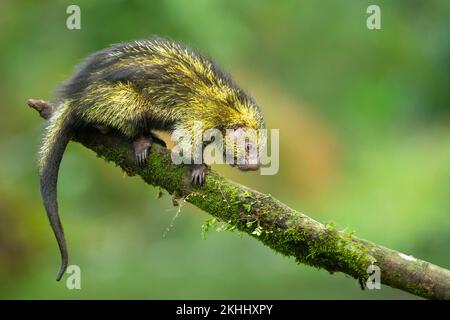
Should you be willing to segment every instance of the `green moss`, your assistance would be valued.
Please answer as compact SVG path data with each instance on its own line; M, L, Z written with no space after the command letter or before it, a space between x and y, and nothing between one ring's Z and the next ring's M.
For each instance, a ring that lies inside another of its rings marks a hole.
M407 282L405 286L406 291L418 296L427 296L431 295L432 291L432 289L430 288L424 288L423 284L419 283L415 283L411 281L409 282Z
M130 146L122 142L118 148L111 148L94 145L93 149L104 159L116 162L130 175L139 174L149 184L163 186L170 194L176 194L202 209L210 213L219 220L230 224L222 230L232 230L236 229L248 233L276 251L288 256L294 257L298 262L332 271L340 271L345 272L359 279L367 277L366 267L375 260L369 255L365 253L364 247L352 240L353 235L339 232L333 224L322 225L295 211L288 208L269 196L262 195L247 188L230 182L210 171L206 174L206 185L199 187L192 187L188 181L188 167L183 165L177 166L172 164L168 153L159 147L152 149L149 155L149 165L145 167L139 167L129 160L132 156ZM204 229L205 234L210 227Z

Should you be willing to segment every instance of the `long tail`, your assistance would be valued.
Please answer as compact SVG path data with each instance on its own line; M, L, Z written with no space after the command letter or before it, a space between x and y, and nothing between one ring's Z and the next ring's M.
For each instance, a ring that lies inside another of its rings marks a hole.
M65 272L68 265L68 253L65 240L63 228L59 217L57 201L57 182L60 163L67 145L73 134L73 126L74 122L70 110L70 102L67 101L59 106L50 119L40 152L39 162L40 168L40 187L42 199L53 231L57 240L61 255L61 266L56 279L58 282Z

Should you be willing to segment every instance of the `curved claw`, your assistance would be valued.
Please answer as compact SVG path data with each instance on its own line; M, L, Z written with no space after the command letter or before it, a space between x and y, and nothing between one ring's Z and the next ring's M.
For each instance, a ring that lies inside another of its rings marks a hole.
M152 141L148 138L141 136L134 141L133 144L134 151L137 164L142 166L146 164L148 156L148 151L152 144L151 143Z
M194 185L202 185L204 182L205 178L205 174L207 170L207 166L205 164L202 164L198 165L193 165L191 175L191 183Z

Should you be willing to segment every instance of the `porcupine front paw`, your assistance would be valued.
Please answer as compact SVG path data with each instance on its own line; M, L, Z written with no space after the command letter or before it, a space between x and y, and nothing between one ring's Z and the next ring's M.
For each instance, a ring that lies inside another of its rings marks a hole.
M140 137L136 139L133 143L134 152L137 163L142 166L146 164L148 159L148 152L151 147L152 143L152 141L149 137L141 136Z
M208 168L206 164L194 164L193 166L192 164L191 178L191 182L194 186L195 184L199 185L202 185L204 181L205 177L205 174Z

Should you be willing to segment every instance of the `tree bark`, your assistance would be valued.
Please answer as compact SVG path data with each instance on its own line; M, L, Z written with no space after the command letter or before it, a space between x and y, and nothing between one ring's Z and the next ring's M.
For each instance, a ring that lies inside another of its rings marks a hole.
M171 160L170 151L154 143L149 154L149 160L147 166L138 166L135 161L131 141L116 132L105 134L94 128L90 128L77 133L74 139L93 151L101 158L114 163L130 176L138 175L148 184L163 188L176 197L193 204L221 221L228 223L232 228L247 233L279 253L295 258L297 262L324 269L330 272L343 272L358 280L363 289L369 278L372 266L379 267L381 283L429 299L450 299L450 271L446 269L356 237L350 233L339 231L331 225L324 225L305 215L283 204L270 195L266 195L226 179L211 170L207 172L204 185L200 187L191 187L189 167L184 165L174 165ZM39 112L44 119L48 119L55 108L50 102L29 99L28 105Z

